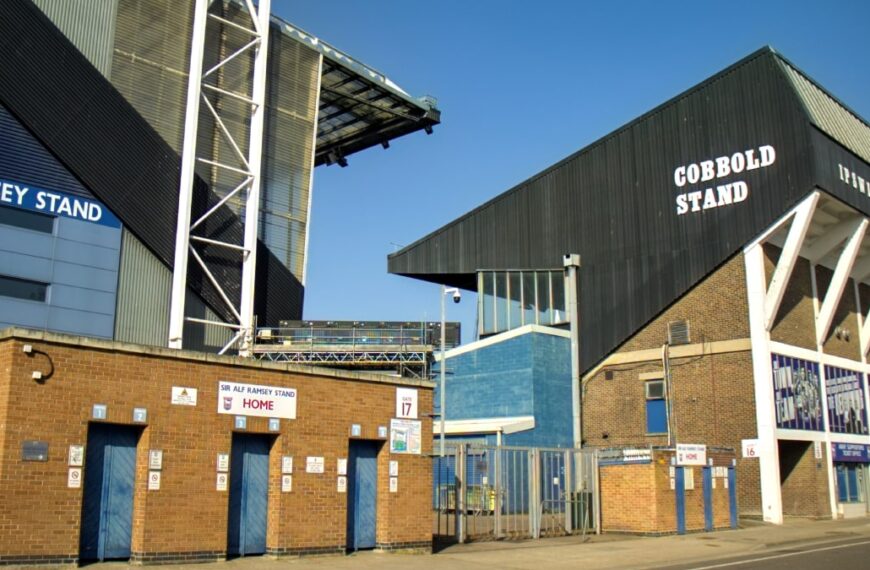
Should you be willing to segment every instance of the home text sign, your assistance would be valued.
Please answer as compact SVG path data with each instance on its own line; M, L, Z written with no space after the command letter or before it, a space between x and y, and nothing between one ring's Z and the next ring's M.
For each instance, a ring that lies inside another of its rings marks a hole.
M296 419L296 390L291 388L278 387L244 384L228 382L219 382L218 413L234 415L292 419Z

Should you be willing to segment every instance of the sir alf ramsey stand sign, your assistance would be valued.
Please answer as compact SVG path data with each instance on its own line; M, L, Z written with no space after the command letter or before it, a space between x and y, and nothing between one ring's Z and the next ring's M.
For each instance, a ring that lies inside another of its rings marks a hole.
M236 415L291 419L296 419L296 390L291 388L276 387L225 382L219 382L218 413Z

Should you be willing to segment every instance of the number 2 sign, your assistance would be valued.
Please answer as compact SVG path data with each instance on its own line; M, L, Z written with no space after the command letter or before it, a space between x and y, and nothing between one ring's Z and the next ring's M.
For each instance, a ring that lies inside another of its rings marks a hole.
M418 395L416 389L401 388L397 388L396 395L396 418L403 418L416 419L418 415Z

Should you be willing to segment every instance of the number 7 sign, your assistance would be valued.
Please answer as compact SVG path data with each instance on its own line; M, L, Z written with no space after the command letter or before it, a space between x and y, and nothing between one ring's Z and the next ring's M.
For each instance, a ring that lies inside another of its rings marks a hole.
M401 388L397 388L396 395L396 418L403 418L416 419L418 415L418 394L416 389Z

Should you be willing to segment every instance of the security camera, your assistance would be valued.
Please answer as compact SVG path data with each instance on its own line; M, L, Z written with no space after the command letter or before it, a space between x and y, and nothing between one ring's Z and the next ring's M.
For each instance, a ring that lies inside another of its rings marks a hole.
M459 303L461 300L461 294L458 290L453 293L453 299L454 303Z

